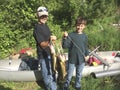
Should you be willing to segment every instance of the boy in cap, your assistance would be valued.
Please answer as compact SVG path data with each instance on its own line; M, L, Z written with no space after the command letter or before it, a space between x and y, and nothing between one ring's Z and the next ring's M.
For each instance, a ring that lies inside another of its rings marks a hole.
M56 82L54 81L52 73L51 64L51 57L50 44L50 40L52 41L56 40L56 36L52 36L49 28L46 23L48 18L48 11L46 7L41 7L43 6L39 7L38 6L37 12L38 22L35 26L33 34L34 38L36 42L37 54L39 61L39 62L41 69L43 80L45 84L46 88L45 90L57 90Z

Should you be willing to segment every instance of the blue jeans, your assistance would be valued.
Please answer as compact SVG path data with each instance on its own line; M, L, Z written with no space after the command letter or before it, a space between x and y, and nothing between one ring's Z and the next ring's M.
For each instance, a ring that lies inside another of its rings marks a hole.
M65 87L69 87L70 82L75 68L76 66L76 76L75 87L79 87L77 88L81 87L81 84L82 72L85 65L85 63L81 63L80 65L77 65L69 63L68 64L67 76L65 84Z
M50 90L57 90L57 87L56 82L54 82L52 74L51 63L51 59L45 58L47 59L40 59L40 65L42 74L43 80L45 84L47 89Z

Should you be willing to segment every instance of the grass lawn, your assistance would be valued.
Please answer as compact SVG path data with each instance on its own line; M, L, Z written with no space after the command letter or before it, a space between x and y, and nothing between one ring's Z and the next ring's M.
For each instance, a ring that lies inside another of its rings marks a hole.
M83 77L82 80L82 90L120 90L120 76L115 76L111 77L105 77L97 79L95 79L91 77ZM44 89L44 85L42 81L36 82L13 82L9 81L11 82L5 81L0 81L0 90L44 90L43 87ZM69 90L76 90L74 89L75 81L75 77L73 77L70 85ZM61 90L63 83L56 84L58 85L58 90Z

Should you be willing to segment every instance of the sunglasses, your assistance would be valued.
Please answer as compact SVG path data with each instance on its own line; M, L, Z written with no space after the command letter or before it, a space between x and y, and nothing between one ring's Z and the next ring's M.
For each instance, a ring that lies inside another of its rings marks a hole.
M48 13L48 9L41 9L37 11L40 12L47 11Z

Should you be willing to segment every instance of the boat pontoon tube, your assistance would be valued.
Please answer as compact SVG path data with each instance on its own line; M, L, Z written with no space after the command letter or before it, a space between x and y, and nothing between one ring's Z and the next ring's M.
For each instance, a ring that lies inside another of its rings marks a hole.
M113 70L108 70L97 72L92 72L91 74L94 78L98 78L108 76L119 75L120 73L120 69L115 69Z

